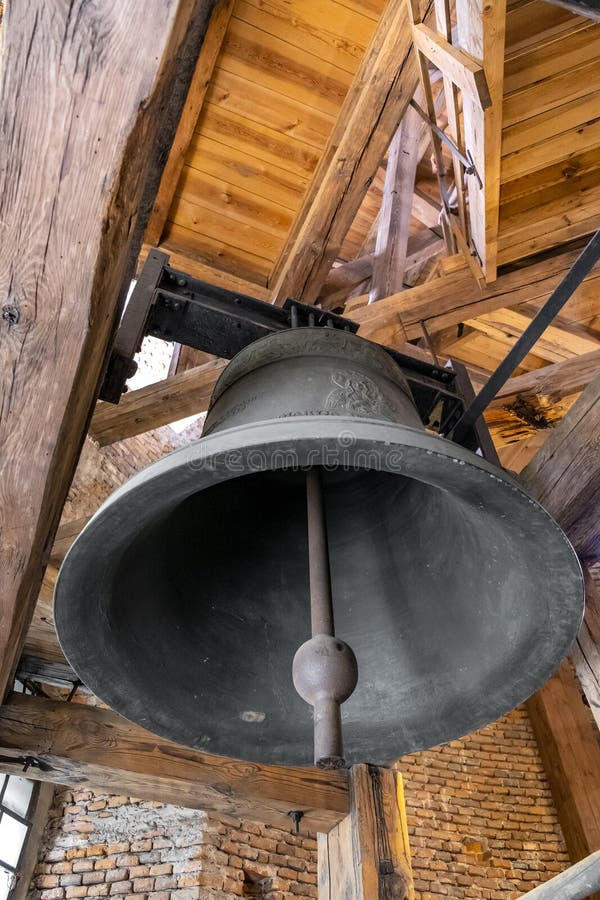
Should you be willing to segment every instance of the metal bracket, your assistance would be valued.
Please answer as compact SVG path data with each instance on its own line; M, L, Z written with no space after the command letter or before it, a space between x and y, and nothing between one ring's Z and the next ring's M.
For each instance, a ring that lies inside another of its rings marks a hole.
M330 327L356 333L360 325L350 319L289 299L280 307L200 281L184 272L169 267L167 254L153 250L148 256L128 303L117 334L106 377L100 393L100 399L117 404L134 369L134 357L146 335L177 342L228 360L250 343L272 333L292 327ZM383 347L400 368L410 387L416 407L424 424L433 431L438 431L444 421L457 420L464 411L465 403L453 369L420 360L387 347ZM473 443L470 432L466 439Z
M52 767L47 763L31 755L24 755L15 757L0 756L0 766L5 764L16 765L21 765L23 773L26 773L31 767L43 772L51 771Z

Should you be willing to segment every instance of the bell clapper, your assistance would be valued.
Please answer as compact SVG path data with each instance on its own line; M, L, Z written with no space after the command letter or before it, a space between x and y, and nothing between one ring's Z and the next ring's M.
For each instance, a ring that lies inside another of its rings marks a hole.
M298 649L293 662L293 683L299 695L313 707L314 725L314 758L316 766L329 769L345 766L340 706L353 692L357 683L357 661L351 648L344 642L335 637L326 519L320 469L311 467L306 476L309 572L312 638Z

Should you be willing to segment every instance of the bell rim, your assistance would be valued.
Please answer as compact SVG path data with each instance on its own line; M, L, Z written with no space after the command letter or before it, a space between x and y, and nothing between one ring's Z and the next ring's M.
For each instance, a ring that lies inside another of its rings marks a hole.
M394 446L436 456L449 466L464 464L466 473L476 471L495 480L516 499L516 510L523 502L533 507L558 541L553 547L561 547L571 567L570 575L577 576L577 592L574 581L568 609L572 616L567 625L563 616L561 635L553 644L555 651L536 671L534 677L521 677L507 694L510 699L493 711L495 718L504 715L524 701L551 676L572 645L583 617L583 576L580 562L568 538L549 513L510 475L465 448L409 426L360 417L308 416L283 420L279 419L239 426L212 434L189 446L177 450L147 467L115 491L91 519L66 555L55 586L55 618L61 646L66 657L85 683L85 648L81 643L81 633L70 633L69 623L75 602L62 596L73 582L82 581L76 570L81 567L82 550L89 539L114 538L117 532L122 539L124 525L129 524L127 535L132 541L140 523L134 505L121 502L136 495L146 504L159 479L180 487L170 504L159 507L161 516L192 494L218 483L251 473L226 471L208 472L198 465L198 448L202 447L203 463L242 450L249 452L292 442L319 442L346 439L348 435L373 443L377 432L379 447L393 450ZM97 697L128 719L128 715L113 688L98 690ZM444 738L443 743L473 732L493 720L486 714ZM142 722L138 714L129 720L171 740L178 740L158 727L150 720ZM401 750L398 755L418 751L437 744L426 743ZM565 612L564 604L559 608L557 597L553 611L556 619L559 609ZM266 471L273 467L265 465L252 471ZM196 747L204 752L212 752L203 746ZM117 513L118 528L115 527L115 508ZM296 765L292 762L272 765ZM185 488L181 486L183 472Z

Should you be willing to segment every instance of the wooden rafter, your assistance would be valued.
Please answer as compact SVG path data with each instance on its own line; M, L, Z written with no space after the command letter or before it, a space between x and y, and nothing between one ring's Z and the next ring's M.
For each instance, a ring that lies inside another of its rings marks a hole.
M314 303L338 253L343 240L375 175L417 85L417 78L405 0L389 0L361 65L347 95L305 200L274 271L271 281L274 302L282 304L288 296Z
M38 595L43 571L73 472L129 274L141 240L143 211L150 205L160 171L159 161L172 134L183 100L181 89L190 76L177 61L197 55L209 8L183 0L134 0L130 3L83 4L74 19L70 4L54 5L34 0L25 6L11 4L4 17L0 101L4 112L0 126L0 271L0 351L1 541L4 561L0 569L0 698L9 687Z
M72 703L58 702L14 693L0 710L0 755L14 757L14 766L2 759L2 771L22 773L24 755L43 761L43 768L32 768L28 777L68 785L87 785L111 793L126 794L201 810L246 817L285 828L290 828L289 810L306 810L303 826L312 831L327 831L345 816L349 809L347 772L328 772L314 768L272 766L242 762L186 748L151 734L109 710Z
M145 235L145 242L151 245L159 244L184 165L186 156L213 71L216 64L234 6L234 0L216 0L190 85L184 108L162 176Z

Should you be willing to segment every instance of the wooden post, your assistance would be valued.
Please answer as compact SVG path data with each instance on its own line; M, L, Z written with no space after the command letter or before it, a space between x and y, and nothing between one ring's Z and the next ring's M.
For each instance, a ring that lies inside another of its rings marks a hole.
M0 86L0 273L0 547L0 700L9 689L39 591L43 572L87 426L112 334L118 320L168 146L173 136L210 11L210 0L145 0L59 3L31 0L27 4L12 3L4 12Z
M412 900L414 893L406 822L402 779L400 774L392 770L360 763L350 769L350 814L327 834L318 834L318 895L320 900Z

